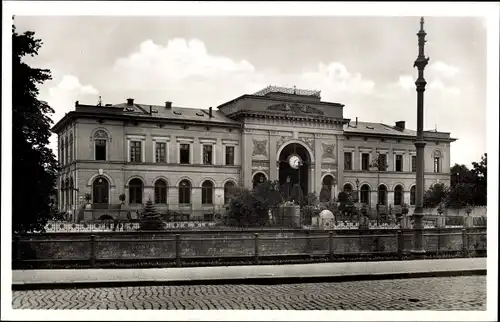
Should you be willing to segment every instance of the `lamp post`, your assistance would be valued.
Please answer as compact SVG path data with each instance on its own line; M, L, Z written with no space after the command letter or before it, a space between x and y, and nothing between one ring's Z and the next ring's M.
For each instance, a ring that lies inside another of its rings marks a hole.
M419 53L413 67L417 67L418 71L418 77L415 83L416 84L417 98L417 136L414 144L417 150L416 157L417 161L416 168L416 205L414 213L414 242L412 252L413 255L417 257L422 257L425 253L423 246L423 219L424 215L423 210L424 182L424 150L426 143L424 139L423 125L424 121L424 94L426 83L424 76L424 70L430 59L425 57L424 49L426 32L424 30L424 18L422 17L420 21L420 29L417 34L418 38Z
M356 195L357 199L357 203L359 203L359 186L360 182L358 178L357 178L355 182L357 190L357 194Z
M355 211L356 216L359 216L359 214L360 206L359 208L360 203L359 196L359 186L360 182L358 178L357 178L355 182L356 186L356 196Z

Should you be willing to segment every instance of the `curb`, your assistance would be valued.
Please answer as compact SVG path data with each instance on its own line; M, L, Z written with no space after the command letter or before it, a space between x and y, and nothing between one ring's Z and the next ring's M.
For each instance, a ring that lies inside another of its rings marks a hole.
M221 279L171 280L155 280L143 281L139 280L131 281L117 281L73 282L47 283L12 283L12 291L50 289L71 289L94 288L104 288L158 286L184 286L207 285L220 285L224 284L229 285L266 285L289 284L312 283L326 283L378 280L403 279L439 277L480 276L487 275L487 269L474 269L470 270L438 271L425 272L403 273L390 273L347 275L325 276L271 277L260 277Z

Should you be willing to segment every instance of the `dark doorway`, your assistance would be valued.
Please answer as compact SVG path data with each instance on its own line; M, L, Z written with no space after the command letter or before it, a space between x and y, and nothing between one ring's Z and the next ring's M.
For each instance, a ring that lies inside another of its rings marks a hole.
M300 144L296 143L292 143L284 147L279 156L279 179L280 185L287 185L287 177L291 178L290 179L288 184L292 186L298 183L301 188L303 195L306 196L309 191L308 190L309 172L311 160L310 156L306 148ZM297 170L290 165L290 157L295 155L298 156L301 161Z
M107 209L108 207L109 199L109 185L107 179L103 177L99 177L94 180L93 185L93 205L95 209Z

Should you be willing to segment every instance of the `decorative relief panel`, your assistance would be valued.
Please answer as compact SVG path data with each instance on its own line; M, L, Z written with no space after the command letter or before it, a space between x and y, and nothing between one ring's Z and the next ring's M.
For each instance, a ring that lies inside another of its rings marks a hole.
M268 168L269 166L269 162L267 161L254 161L256 160L252 161L252 168Z
M314 138L310 137L297 137L298 140L303 142L304 143L313 151L314 151ZM292 140L293 138L294 137L286 136L281 136L277 139L276 144L276 148L277 150L284 144L288 141Z
M322 143L322 148L323 152L322 157L323 159L328 158L336 159L335 158L335 144Z
M267 140L259 140L253 139L253 156L261 155L265 157L269 156L268 155L267 150Z
M280 136L278 140L276 142L276 149L278 150L285 142L289 140L289 137L285 136Z
M319 110L320 109L308 105L297 103L290 103L292 104L284 103L279 103L281 104L276 104L268 106L267 110L270 110L288 112L306 114L312 114L323 115L324 113L323 111Z
M108 137L107 133L103 130L99 130L94 133L94 138L108 138Z

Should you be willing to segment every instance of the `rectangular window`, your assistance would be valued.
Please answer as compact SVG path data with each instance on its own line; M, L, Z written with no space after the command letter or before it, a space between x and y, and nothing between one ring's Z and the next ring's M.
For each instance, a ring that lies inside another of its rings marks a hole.
M438 157L434 157L434 171L435 173L439 173L440 171L440 158Z
M401 155L396 155L395 158L395 171L398 172L402 172L403 170L403 156Z
M203 145L203 164L209 165L213 164L213 146L211 145Z
M416 156L411 156L411 166L412 172L416 172L416 164L417 164L416 160Z
M352 170L352 153L350 152L344 152L344 170Z
M214 214L204 214L204 221L213 221L214 219Z
M235 156L234 153L235 149L234 146L226 146L225 149L225 164L230 166L234 165L235 161L234 163Z
M379 167L379 171L386 171L387 167L387 155L385 154L380 154L379 157L379 161L378 165Z
M133 162L142 162L142 160L141 141L131 141L130 144L130 161Z
M61 149L60 161L61 165L64 165L64 146L62 146Z
M165 163L166 161L166 143L161 142L157 142L156 144L156 148L155 152L156 160L157 163Z
M369 170L369 154L367 153L362 153L362 161L361 159L362 166L362 170L366 170L365 171Z
M106 140L98 139L96 139L95 142L95 160L101 161L105 161L106 159Z
M180 144L180 164L189 164L190 162L190 144Z

